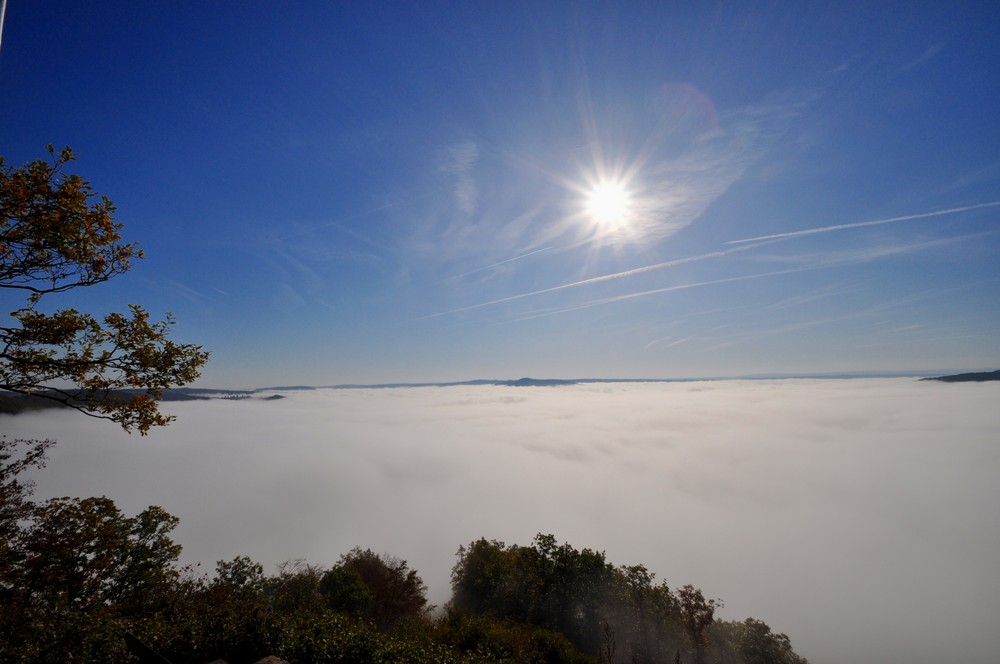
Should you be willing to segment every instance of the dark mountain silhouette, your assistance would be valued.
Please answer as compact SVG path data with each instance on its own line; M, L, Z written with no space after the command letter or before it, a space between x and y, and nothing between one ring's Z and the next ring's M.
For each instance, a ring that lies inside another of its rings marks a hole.
M1000 380L1000 370L989 372L977 372L965 373L935 377L925 378L921 380L931 380L945 382L978 382L995 381Z

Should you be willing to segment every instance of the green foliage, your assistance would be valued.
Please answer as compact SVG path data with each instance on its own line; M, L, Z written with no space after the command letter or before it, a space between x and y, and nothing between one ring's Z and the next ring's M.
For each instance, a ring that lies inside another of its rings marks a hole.
M674 654L684 649L686 642L681 625L680 612L680 602L665 582L655 584L655 575L641 564L616 568L617 601L606 622L603 652L607 653L607 644L610 638L615 650L627 653L630 661L637 662L663 661L663 653Z
M324 598L327 607L334 611L354 616L364 616L372 614L375 601L375 597L358 572L340 566L336 566L324 574L320 582L319 591Z
M423 619L427 612L426 587L415 570L409 570L407 562L393 557L376 554L369 549L356 548L341 558L337 566L325 574L320 583L320 589L330 608L370 620L381 629L386 630L394 628L406 621Z
M616 576L613 566L606 562L604 554L587 549L579 551L566 544L558 545L552 535L538 535L531 547L505 546L502 542L479 540L459 549L458 561L452 571L453 607L477 614L532 624L564 634L579 650L597 655L601 644L601 625L613 611L616 597Z
M604 662L620 661L638 663L668 662L751 661L752 652L774 652L781 647L781 638L767 636L744 625L739 631L709 629L714 623L714 611L723 605L719 600L705 599L702 592L689 584L673 592L642 565L616 567L607 562L603 553L587 549L578 550L567 544L559 545L553 536L539 534L529 548L481 539L459 548L458 560L452 571L452 609L494 621L532 625L561 634L578 650ZM736 659L718 659L727 653Z
M436 627L439 640L452 646L462 653L498 662L545 662L551 664L594 664L597 660L578 651L564 635L541 627L520 622L477 615L451 607Z
M795 653L787 635L773 632L767 624L752 617L740 622L717 621L709 628L710 640L722 645L709 655L708 661L714 664L807 664L806 660Z
M271 609L276 612L296 611L314 615L321 615L326 607L325 599L320 590L320 586L324 571L321 567L309 564L303 560L287 561L279 565L278 574L267 581L265 588Z
M3 633L0 647L1 661L66 661L70 655L85 661L101 652L111 656L122 648L120 628L129 619L155 615L166 602L165 597L174 592L180 572L174 567L181 548L168 537L178 520L157 507L151 507L131 519L123 514L110 499L102 498L56 498L38 506L13 539L16 553L5 562L0 592Z
M30 518L36 506L30 499L34 486L32 482L20 479L18 475L28 469L44 467L46 460L46 450L55 443L50 440L35 440L9 439L2 435L0 439L0 580L7 578L23 555L18 542L21 532L21 523Z
M215 588L235 599L243 599L256 597L263 591L265 580L263 567L246 556L238 556L230 561L218 561L216 568L216 577L212 585Z
M142 253L133 243L121 243L122 226L113 220L114 205L105 197L98 197L81 177L63 173L63 167L74 159L69 147L57 153L48 145L50 161L37 160L19 168L7 167L0 156L0 288L27 293L25 305L11 314L15 324L0 327L0 389L56 400L90 415L117 421L126 431L137 430L144 435L150 427L167 424L172 419L159 413L158 403L166 389L187 384L197 378L209 355L196 345L175 343L167 337L174 320L168 315L164 321L154 322L142 307L132 304L127 314L110 313L101 320L73 308L44 312L39 307L44 296L100 284L128 271ZM67 381L73 388L61 387Z
M704 659L704 651L710 645L704 631L714 623L714 610L723 606L721 600L710 599L706 600L701 591L690 585L686 585L677 592L680 603L681 621L695 649L695 663L700 664Z
M120 243L122 225L115 223L112 216L115 208L107 198L91 203L95 195L88 182L76 175L63 175L60 169L74 159L71 149L65 147L57 156L51 144L47 148L51 162L39 159L19 168L7 167L0 157L0 249L0 280L10 288L22 289L36 295L64 291L79 286L100 283L129 270L131 261L143 255L135 244Z

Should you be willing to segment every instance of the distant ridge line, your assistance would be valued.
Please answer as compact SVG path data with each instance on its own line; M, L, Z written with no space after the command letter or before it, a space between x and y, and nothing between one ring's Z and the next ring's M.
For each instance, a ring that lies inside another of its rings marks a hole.
M1000 380L1000 370L989 372L973 372L934 377L928 377L920 380L929 380L945 382L979 382L996 381Z
M276 391L291 389L301 390L318 389L379 389L433 387L478 386L486 385L522 387L576 385L581 384L713 382L739 380L823 379L901 378L925 378L934 372L927 371L901 371L899 372L855 372L816 374L761 374L736 376L672 378L584 378L562 379L539 379L527 377L512 380L504 379L478 379L462 381L424 382L400 382L368 384L364 383L349 383L310 387L297 387L291 388L273 387L257 388L249 392Z
M586 384L612 384L717 382L745 380L750 381L783 380L836 380L890 378L909 378L925 381L956 382L977 382L1000 381L1000 370L932 376L930 371L912 372L858 372L830 374L767 374L721 377L671 378L609 378L541 379L526 377L511 380L503 379L479 379L463 381L433 382L404 382L373 384L343 384L320 386L295 385L240 389L185 387L166 390L162 397L164 401L190 401L216 399L231 400L259 399L274 400L285 398L279 392L324 390L415 388L429 387L492 386L517 387L553 387ZM0 389L0 415L55 408L62 405L39 394L26 396ZM142 391L133 389L116 392L123 396L138 394Z
M183 399L204 398L210 395L251 395L264 392L310 391L324 389L377 389L478 386L541 387L587 384L716 382L740 380L774 380L815 379L828 380L882 378L912 378L922 380L941 380L947 382L954 382L966 380L996 380L1000 378L966 378L966 376L997 376L1000 372L994 371L974 372L937 376L935 371L922 370L918 371L865 371L830 373L795 374L779 373L705 377L665 378L539 378L524 377L517 379L476 379L460 381L365 383L347 383L328 385L293 385L271 386L242 389L185 387L167 391L167 398Z

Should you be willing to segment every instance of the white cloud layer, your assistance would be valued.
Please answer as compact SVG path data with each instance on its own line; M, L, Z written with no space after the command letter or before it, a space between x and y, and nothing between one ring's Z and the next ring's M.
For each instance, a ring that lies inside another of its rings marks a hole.
M1000 384L940 384L901 379L831 381L805 380L586 385L551 388L460 387L298 392L276 401L219 401L172 404L179 421L147 438L128 437L110 425L65 412L0 418L7 436L58 438L49 467L37 474L39 496L107 494L130 514L156 503L182 519L174 536L185 547L184 560L213 568L216 560L247 554L268 566L297 557L327 566L356 544L401 556L421 573L438 605L449 597L448 577L457 547L481 536L525 544L540 531L579 547L603 549L614 564L644 563L674 587L690 582L725 602L724 618L758 617L791 636L795 649L813 662L987 662L1000 652L1000 566L1000 446Z

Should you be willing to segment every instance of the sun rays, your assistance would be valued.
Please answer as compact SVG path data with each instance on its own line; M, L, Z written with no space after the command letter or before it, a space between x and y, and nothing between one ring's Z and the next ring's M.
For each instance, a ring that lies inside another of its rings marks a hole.
M624 182L616 180L605 180L595 183L587 194L585 200L585 211L589 219L597 226L604 229L616 229L627 225L633 212L632 196Z

